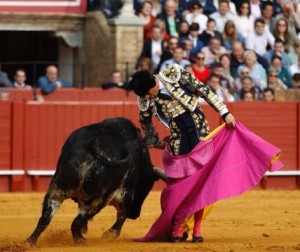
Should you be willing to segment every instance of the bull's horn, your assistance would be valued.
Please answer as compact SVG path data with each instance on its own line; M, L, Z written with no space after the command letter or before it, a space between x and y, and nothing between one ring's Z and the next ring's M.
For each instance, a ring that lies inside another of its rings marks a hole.
M167 182L167 177L162 169L161 169L157 167L153 167L154 173L161 179L165 182Z

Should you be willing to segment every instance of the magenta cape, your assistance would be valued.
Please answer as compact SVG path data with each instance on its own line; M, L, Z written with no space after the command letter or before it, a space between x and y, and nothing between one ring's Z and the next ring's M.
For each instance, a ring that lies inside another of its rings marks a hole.
M211 133L207 139L200 142L191 153L192 158L187 155L169 158L163 162L168 165L167 170L178 171L182 174L185 173L179 167L180 165L189 170L196 170L192 176L187 177L179 182L166 187L162 192L161 197L161 204L162 212L149 231L143 238L138 239L138 241L146 241L157 240L165 238L170 234L173 223L175 229L179 228L186 218L190 216L199 210L219 200L242 194L257 184L265 174L267 170L272 171L279 169L284 165L278 160L281 150L267 142L248 130L242 124L238 123L234 130L229 130L223 127L216 132ZM197 164L194 151L198 149L204 154L199 156L200 162ZM208 146L207 151L201 151L201 146ZM189 171L185 174L192 174ZM187 166L193 166L192 168Z

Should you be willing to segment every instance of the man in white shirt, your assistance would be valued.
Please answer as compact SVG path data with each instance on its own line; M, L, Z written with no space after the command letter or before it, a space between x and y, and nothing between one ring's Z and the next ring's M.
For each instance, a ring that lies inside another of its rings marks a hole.
M186 65L190 65L192 63L188 60L183 59L184 53L183 48L179 47L177 47L174 51L173 56L172 58L163 62L160 68L160 72L169 66L176 64L177 64L184 68Z
M266 53L267 46L269 45L273 48L275 40L275 39L271 33L266 31L265 28L265 24L264 19L260 18L259 18L255 20L254 27L254 31L251 33L249 35L246 39L245 44L246 49L255 51L258 54L262 56Z
M228 0L220 0L219 3L219 10L210 15L210 17L214 19L216 22L216 29L221 33L223 32L226 21L230 20L234 21L235 15L233 15L230 11L229 4Z

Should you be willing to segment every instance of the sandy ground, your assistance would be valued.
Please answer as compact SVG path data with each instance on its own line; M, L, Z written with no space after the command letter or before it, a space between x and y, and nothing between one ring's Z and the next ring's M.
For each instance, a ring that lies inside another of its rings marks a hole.
M0 251L63 251L105 251L128 252L134 251L141 252L145 251L154 252L182 252L187 251L210 252L215 251L219 252L270 251L300 251L300 191L259 191L253 190L241 196L219 202L215 206L203 224L203 233L205 241L201 244L194 244L189 241L184 243L177 244L165 243L142 243L134 242L133 239L144 235L160 212L159 202L160 192L152 192L146 200L140 218L134 221L128 220L124 226L120 238L112 242L102 241L101 234L113 224L115 217L115 211L112 207L108 207L101 211L89 224L89 232L84 236L88 239L84 245L76 246L72 242L70 230L71 223L77 212L77 207L71 200L65 201L46 230L39 239L36 247L30 248L22 243L31 233L36 226L41 210L43 194L0 194Z

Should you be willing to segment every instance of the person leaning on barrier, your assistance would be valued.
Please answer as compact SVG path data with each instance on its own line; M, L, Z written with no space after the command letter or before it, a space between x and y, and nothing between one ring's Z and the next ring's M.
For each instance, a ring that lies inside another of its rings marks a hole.
M41 76L38 80L38 88L39 86L44 94L49 94L53 92L57 89L62 88L71 87L74 85L73 84L67 81L65 81L58 77L58 69L57 67L53 65L49 65L46 70L46 74L45 76Z
M31 89L33 88L29 85L28 85L25 83L26 79L26 73L23 69L19 69L17 70L16 70L14 78L13 88L18 89Z

